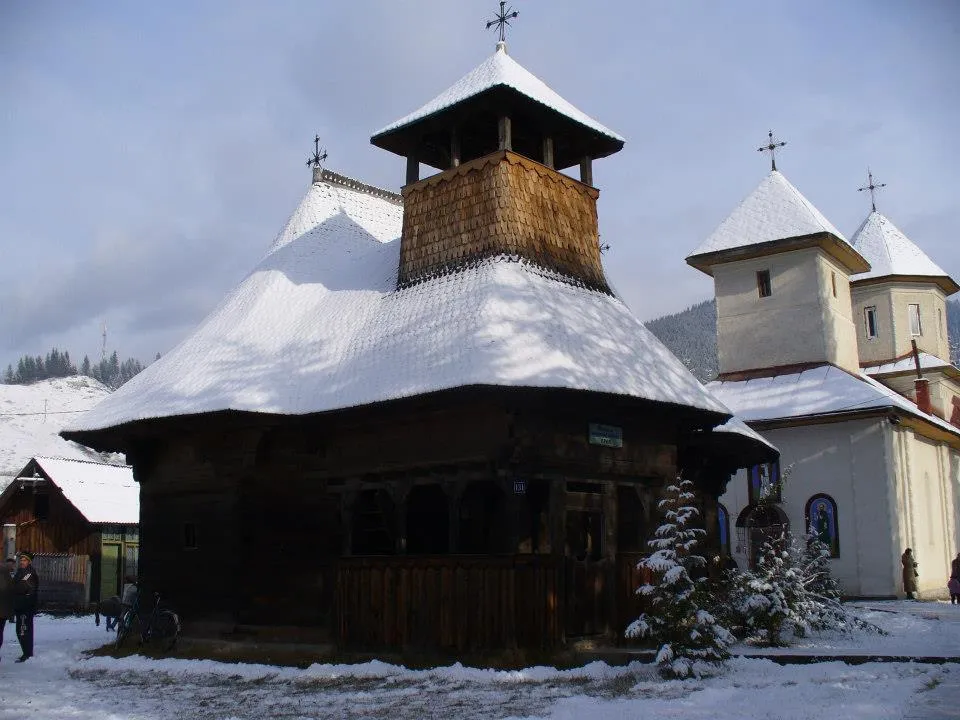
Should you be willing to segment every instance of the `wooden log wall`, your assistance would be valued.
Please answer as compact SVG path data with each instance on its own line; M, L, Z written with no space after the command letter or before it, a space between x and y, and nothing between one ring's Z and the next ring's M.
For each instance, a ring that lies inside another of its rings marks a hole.
M509 648L554 649L563 642L562 615L564 584L562 559L549 556L486 557L482 556L435 556L431 557L345 558L339 561L337 570L336 629L338 642L345 647L373 649L392 648L414 649L425 648L467 652Z
M400 286L479 259L501 254L519 256L574 278L592 287L608 291L600 256L596 203L598 191L539 163L504 149L403 188L404 212L398 282Z
M77 509L64 498L61 491L42 483L35 488L27 486L16 489L0 514L0 523L16 525L16 546L18 551L28 551L36 553L60 553L91 556L98 559L100 555L100 535L97 527L89 523ZM34 515L37 494L45 494L49 499L47 519L41 520Z

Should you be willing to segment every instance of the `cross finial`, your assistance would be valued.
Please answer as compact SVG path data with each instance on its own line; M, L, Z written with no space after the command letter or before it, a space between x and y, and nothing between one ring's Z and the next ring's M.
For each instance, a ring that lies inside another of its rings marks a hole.
M507 9L505 0L500 0L500 12L494 19L487 22L485 27L489 30L492 27L497 27L499 34L499 42L505 42L505 38L506 28L511 25L510 20L518 17L519 13L511 8Z
M870 191L872 211L876 212L875 193L877 190L885 187L887 183L876 183L869 168L868 166L868 183L866 186L858 188L858 191Z
M327 158L327 153L325 149L320 147L319 142L319 135L316 135L314 140L315 146L314 153L307 159L306 163L307 167L320 168L322 164Z
M780 141L775 139L772 130L768 132L768 144L757 149L760 152L770 152L771 156L771 169L775 172L777 169L775 159L775 154L778 148L780 148L786 145L786 141Z

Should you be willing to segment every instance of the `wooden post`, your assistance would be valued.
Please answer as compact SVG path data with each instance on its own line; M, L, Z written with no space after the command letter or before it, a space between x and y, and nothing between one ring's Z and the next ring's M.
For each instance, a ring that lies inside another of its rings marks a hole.
M511 121L510 117L505 115L499 117L498 127L499 147L500 150L512 150L512 134Z
M407 157L406 180L406 184L411 184L417 182L419 179L419 162L415 153L411 153Z
M554 169L554 153L553 138L548 136L543 138L543 164L549 168Z
M457 168L461 163L461 151L459 134L456 128L452 128L451 131L450 154L450 168Z
M589 186L593 186L592 163L592 159L588 156L581 159L580 166L580 176L581 182Z

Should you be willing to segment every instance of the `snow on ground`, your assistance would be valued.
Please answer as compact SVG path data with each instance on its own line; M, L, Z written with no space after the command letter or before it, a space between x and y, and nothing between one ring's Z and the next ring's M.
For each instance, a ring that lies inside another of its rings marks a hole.
M92 460L103 460L101 456L78 444L61 439L58 434L70 419L74 419L110 394L110 389L93 379L83 375L42 381L28 385L12 385L0 384L0 490L36 455Z
M335 718L447 718L589 718L593 719L656 718L739 720L819 720L824 717L879 720L958 717L960 705L960 664L870 663L852 666L837 662L781 666L769 660L737 658L719 676L701 681L662 682L650 666L636 664L617 668L598 662L568 671L539 667L516 671L496 671L453 666L416 671L376 661L354 665L316 665L303 669L195 660L89 657L82 653L112 638L89 617L60 619L41 616L37 619L37 656L23 664L12 664L19 651L9 626L0 653L0 718L50 720L190 719L219 720ZM912 648L928 655L927 645L960 648L959 608L933 603L869 603L878 610L857 610L891 630L886 651L899 655ZM843 643L831 637L826 651L835 652ZM852 638L847 649L859 648L861 638Z

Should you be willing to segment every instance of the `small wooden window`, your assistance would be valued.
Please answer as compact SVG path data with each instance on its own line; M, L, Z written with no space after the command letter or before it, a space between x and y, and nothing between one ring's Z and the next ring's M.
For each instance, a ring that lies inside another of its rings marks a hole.
M185 523L183 526L183 547L188 550L197 549L198 545L197 534L197 526L193 523Z
M835 299L838 295L837 289L836 274L835 272L831 272L832 293Z
M878 337L878 331L876 307L874 306L869 306L864 308L865 334L867 339L872 339Z
M45 521L49 519L50 507L50 498L48 494L44 493L40 493L34 496L34 515L37 521Z
M922 336L922 329L920 311L920 304L908 304L908 313L911 336Z
M758 295L762 298L771 296L771 279L769 270L763 270L756 273L757 279Z

